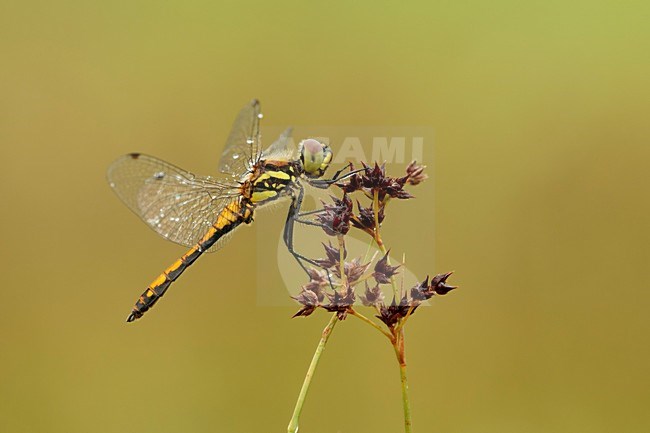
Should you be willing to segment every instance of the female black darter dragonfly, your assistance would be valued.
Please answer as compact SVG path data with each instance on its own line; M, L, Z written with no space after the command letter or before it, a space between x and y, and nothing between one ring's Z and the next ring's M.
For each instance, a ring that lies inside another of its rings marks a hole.
M190 249L157 277L137 300L126 321L131 322L143 316L191 264L205 252L213 252L221 248L239 225L252 223L255 209L284 197L291 199L283 237L289 250L306 271L303 261L318 266L314 261L297 253L293 247L293 227L299 216L304 194L302 182L323 189L353 173L340 176L347 167L339 171L330 179L321 179L333 158L330 147L314 139L303 140L295 157L289 128L265 151L260 150L261 139L259 124L262 117L259 101L253 99L237 116L220 160L220 171L230 176L219 178L198 176L154 157L136 153L124 155L111 164L108 171L109 184L120 199L153 230L165 238Z

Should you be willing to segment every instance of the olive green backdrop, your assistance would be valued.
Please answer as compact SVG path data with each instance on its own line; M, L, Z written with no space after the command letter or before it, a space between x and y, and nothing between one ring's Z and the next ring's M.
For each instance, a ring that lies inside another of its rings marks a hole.
M435 130L435 158L428 161L434 181L414 189L417 199L393 207L384 234L399 256L406 251L410 270L420 275L456 270L453 281L462 287L414 316L406 331L415 432L645 432L649 431L650 360L648 304L650 154L649 9L647 2L424 2L398 5L386 2L329 2L326 6L284 2L45 2L1 0L0 5L0 193L3 201L0 225L0 430L4 432L284 432L307 365L328 315L289 320L296 308L258 306L250 257L261 257L255 229L242 230L223 252L201 259L151 314L136 324L123 323L130 307L149 281L184 251L154 235L119 202L105 183L105 169L115 157L134 150L153 154L199 173L212 173L236 111L254 96L262 99L267 125L360 125L427 126ZM397 432L402 429L398 374L392 350L374 330L351 318L337 328L324 355L305 408L301 432ZM282 212L257 217L282 224ZM282 283L278 275L269 274L268 286Z

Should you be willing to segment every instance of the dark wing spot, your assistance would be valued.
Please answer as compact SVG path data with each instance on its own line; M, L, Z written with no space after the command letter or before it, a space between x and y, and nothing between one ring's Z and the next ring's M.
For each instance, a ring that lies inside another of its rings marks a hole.
M138 159L141 154L139 153L130 153L129 156L133 159Z

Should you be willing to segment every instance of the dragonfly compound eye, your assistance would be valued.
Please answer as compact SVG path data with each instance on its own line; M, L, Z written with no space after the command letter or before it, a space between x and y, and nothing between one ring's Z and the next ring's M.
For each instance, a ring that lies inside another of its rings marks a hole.
M332 152L329 146L314 139L305 139L300 144L300 156L303 166L305 174L310 177L321 177L327 169L332 159Z

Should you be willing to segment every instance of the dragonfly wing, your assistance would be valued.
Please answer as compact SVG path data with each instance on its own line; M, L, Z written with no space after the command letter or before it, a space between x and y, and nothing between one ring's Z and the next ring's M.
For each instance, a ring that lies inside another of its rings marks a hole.
M262 158L272 160L292 160L295 156L296 147L292 135L292 129L294 128L289 127L280 135L278 139L262 152Z
M109 184L120 199L153 230L170 241L190 247L197 243L215 221L218 215L227 204L239 196L239 185L221 182L209 177L200 177L154 157L140 154L129 154L118 159L109 167L108 174ZM209 251L214 251L225 243L225 239L212 247Z
M221 157L219 168L222 173L228 174L238 180L259 158L260 134L259 124L262 116L259 100L253 100L240 111L234 123Z

